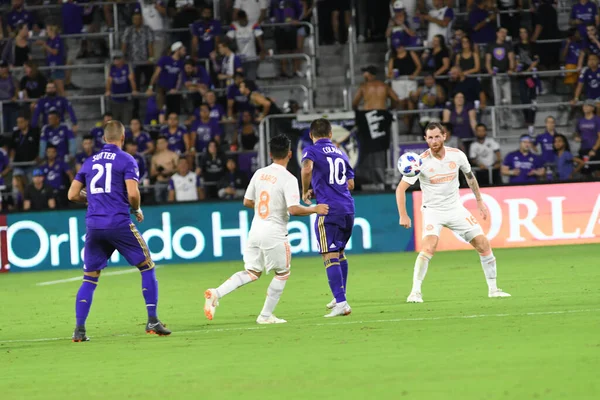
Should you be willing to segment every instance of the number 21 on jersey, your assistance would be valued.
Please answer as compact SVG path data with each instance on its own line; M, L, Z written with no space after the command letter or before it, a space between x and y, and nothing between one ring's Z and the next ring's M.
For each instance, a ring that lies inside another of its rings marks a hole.
M346 166L344 160L341 158L337 158L333 159L332 157L326 157L329 165L329 184L335 184L342 185L346 183Z
M91 170L97 171L90 183L90 190L92 194L109 193L111 192L112 174L112 163L106 163L105 165L99 164L94 164ZM97 187L98 181L105 175L104 183L104 187Z

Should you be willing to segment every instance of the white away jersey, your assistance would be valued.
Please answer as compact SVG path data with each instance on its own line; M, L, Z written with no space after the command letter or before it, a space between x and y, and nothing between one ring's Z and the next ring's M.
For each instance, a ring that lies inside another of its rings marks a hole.
M254 239L262 238L277 241L285 240L287 233L287 225L289 220L288 207L300 204L300 196L297 178L280 165L274 163L256 171L249 184L244 197L255 202L255 212L249 236Z
M414 177L403 177L402 180L412 185L419 179L422 193L423 191L423 206L436 210L449 210L460 206L459 201L459 170L462 170L464 174L471 172L471 167L465 154L457 148L445 147L445 157L441 160L435 159L429 149L421 154L422 165L420 174Z

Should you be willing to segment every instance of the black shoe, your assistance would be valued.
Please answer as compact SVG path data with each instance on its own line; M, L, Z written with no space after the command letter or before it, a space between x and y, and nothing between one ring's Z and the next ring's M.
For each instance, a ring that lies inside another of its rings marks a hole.
M159 321L153 322L149 321L146 326L146 333L149 334L155 334L161 336L167 336L171 334L170 330L166 329L166 325Z
M83 342L91 340L86 336L86 330L84 326L77 326L73 334L72 339L73 342Z

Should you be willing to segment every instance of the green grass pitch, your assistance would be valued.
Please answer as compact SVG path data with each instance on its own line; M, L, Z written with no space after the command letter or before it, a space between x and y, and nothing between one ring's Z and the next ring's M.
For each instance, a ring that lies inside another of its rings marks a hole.
M202 312L204 288L215 287L243 266L241 262L163 266L157 272L160 288L159 316L175 332L169 338L144 334L145 312L138 273L101 277L87 326L90 343L73 343L69 340L74 324L74 298L80 281L41 286L36 283L79 276L77 270L0 275L0 398L5 399L239 399L511 399L600 399L600 274L598 245L496 250L500 287L514 296L506 299L488 299L486 283L475 252L447 252L434 255L423 289L425 304L405 304L410 289L415 253L348 256L350 264L348 293L353 315L329 320L323 319L330 296L324 269L318 258L295 258L292 263L292 274L275 315L289 320L288 325L258 326L254 321L262 306L271 275L242 288L223 299L213 322L206 321Z

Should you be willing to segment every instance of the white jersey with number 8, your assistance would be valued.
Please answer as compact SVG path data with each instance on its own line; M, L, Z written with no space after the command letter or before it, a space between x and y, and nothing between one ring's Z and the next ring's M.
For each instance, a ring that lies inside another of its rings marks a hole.
M286 240L289 217L288 207L300 204L298 179L282 166L277 164L272 164L256 171L251 180L245 194L245 198L255 202L255 213L250 231L249 238L261 241L281 241Z

